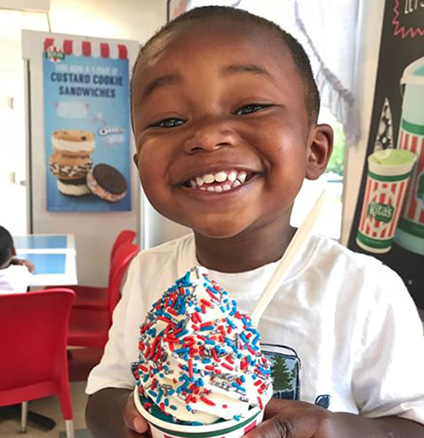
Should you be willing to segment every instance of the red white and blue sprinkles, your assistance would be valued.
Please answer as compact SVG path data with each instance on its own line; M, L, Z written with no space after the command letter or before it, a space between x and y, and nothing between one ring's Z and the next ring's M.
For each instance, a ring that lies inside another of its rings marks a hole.
M257 406L261 408L267 403L272 393L271 365L259 349L260 334L252 324L250 317L238 311L236 300L231 300L227 292L210 279L207 269L202 267L194 267L165 292L153 305L140 329L138 361L132 367L144 408L150 412L155 405L175 422L189 422L193 424L209 424L221 419L242 419L250 408Z

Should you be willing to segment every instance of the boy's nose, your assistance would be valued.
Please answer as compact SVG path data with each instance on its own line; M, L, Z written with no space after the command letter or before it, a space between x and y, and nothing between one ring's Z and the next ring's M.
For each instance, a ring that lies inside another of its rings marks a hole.
M193 127L194 134L184 143L184 151L189 154L193 154L202 151L213 151L220 148L234 145L237 140L238 135L231 125L227 122L220 120L216 120L214 121L206 121Z

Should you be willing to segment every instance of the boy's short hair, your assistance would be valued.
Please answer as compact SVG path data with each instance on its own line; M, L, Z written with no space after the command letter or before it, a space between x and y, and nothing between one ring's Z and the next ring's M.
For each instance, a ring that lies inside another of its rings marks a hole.
M318 117L320 106L320 95L313 74L309 58L302 46L292 35L285 31L275 23L264 18L250 13L244 10L225 6L205 6L192 9L166 24L152 37L145 44L140 51L133 69L133 73L131 81L131 98L134 86L133 81L137 67L148 49L157 39L170 33L181 25L189 22L212 19L218 17L233 19L242 21L246 23L255 24L275 33L290 51L292 58L305 87L305 98L309 121L316 121Z
M14 246L13 238L7 229L1 226L0 227L0 268L8 262L12 255L12 253Z

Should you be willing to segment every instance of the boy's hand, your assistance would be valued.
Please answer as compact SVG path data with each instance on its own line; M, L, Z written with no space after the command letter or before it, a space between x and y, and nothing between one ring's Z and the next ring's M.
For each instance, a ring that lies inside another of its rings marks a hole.
M344 435L338 432L334 426L332 419L334 414L318 406L308 403L303 402L272 399L268 404L266 408L263 422L245 436L247 438L338 438Z
M123 417L125 426L132 431L136 433L130 433L127 438L134 437L147 436L148 424L144 418L140 414L137 410L133 400L132 393L131 394L123 408Z
M247 438L343 438L361 438L365 437L372 438L402 437L407 438L424 438L424 426L413 421L393 416L374 418L368 418L358 415L340 412L331 412L313 404L302 402L272 399L267 405L263 422L245 436Z

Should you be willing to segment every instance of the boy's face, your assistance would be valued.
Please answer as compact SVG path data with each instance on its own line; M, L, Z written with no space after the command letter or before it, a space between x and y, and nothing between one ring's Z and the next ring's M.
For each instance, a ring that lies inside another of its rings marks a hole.
M233 237L274 224L287 228L292 205L305 177L316 178L326 166L331 141L316 125L310 126L305 103L304 86L288 50L274 34L255 25L236 24L225 21L209 21L191 24L151 47L148 56L137 73L133 88L133 121L137 150L135 159L145 193L153 206L166 217L189 227L201 235L217 238Z

